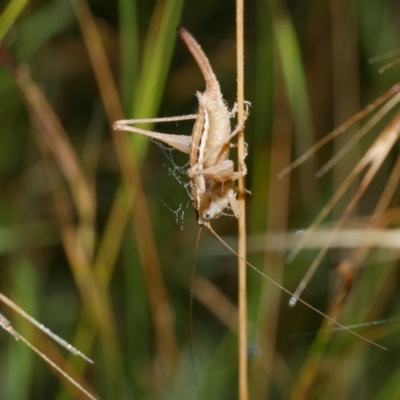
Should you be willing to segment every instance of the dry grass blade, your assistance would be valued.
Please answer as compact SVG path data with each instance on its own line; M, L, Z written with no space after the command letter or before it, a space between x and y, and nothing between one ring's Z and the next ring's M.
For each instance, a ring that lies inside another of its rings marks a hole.
M370 164L369 168L361 182L356 192L332 231L330 237L309 268L305 276L300 283L289 303L293 307L297 300L313 275L329 248L330 244L337 232L344 224L357 203L381 166L389 152L397 141L400 134L400 112L398 112L380 134L367 152L357 164L347 178L338 189L307 230L299 244L290 255L290 260L303 247L311 232L317 228L317 227L332 209L332 208L341 197L358 175Z
M7 319L0 313L0 327L8 332L17 340L21 341L32 350L41 358L54 369L64 378L89 398L93 400L96 400L96 398L54 362L15 330ZM89 362L93 362L62 339L52 333L32 318L2 294L1 295L1 300L7 304L49 336L74 354L79 355Z
M56 342L69 351L73 354L77 356L81 357L88 362L93 364L95 362L92 360L70 344L60 337L52 332L42 324L37 321L12 301L1 293L0 294L0 301L6 304L15 311L28 321L39 329Z
M380 96L366 107L351 117L341 125L330 133L323 137L319 142L314 145L301 156L278 174L278 178L281 178L296 168L303 163L324 145L349 128L392 97L400 91L400 83L398 83L390 88L390 89ZM387 105L368 122L364 128L359 131L345 147L344 151L340 151L340 155L335 155L333 159L327 164L330 165L317 173L320 177L324 172L335 164L341 156L343 156L346 151L372 128L384 115L400 101L399 95L396 98Z
M9 321L1 314L0 315L0 327L11 334L16 340L19 340L19 337L15 331L12 327Z
M343 194L350 186L358 174L366 167L368 163L372 163L374 158L376 157L375 152L380 150L382 146L381 137L385 140L391 140L390 132L385 130L373 144L364 157L360 160L346 179L341 185L310 226L305 233L302 240L290 253L288 257L288 262L292 261L304 245L310 232L318 226L331 210L334 205L340 198ZM356 136L356 140L352 139L350 145L350 146L346 146L336 155L320 170L320 175L328 169L344 155L345 151L373 127L376 123L380 121L384 115L392 109L400 100L400 93L398 93L368 122L364 128L360 130Z
M389 112L400 102L400 92L393 96L381 109L377 111L375 115L367 122L363 128L356 132L346 145L342 148L316 173L316 177L320 178L337 163L358 141L367 133Z

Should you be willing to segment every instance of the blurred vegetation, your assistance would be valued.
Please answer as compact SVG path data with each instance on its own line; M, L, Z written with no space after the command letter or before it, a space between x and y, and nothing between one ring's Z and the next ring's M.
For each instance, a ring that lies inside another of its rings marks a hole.
M176 37L176 26L184 26L197 38L208 56L230 107L235 101L235 17L233 1L133 0L39 0L23 1L13 0L1 6L0 35L3 39L0 70L0 249L1 255L0 290L33 316L95 360L94 367L68 355L5 307L0 310L15 327L101 399L196 399L196 387L190 354L189 320L193 317L194 333L193 351L199 399L237 399L236 312L236 257L225 255L216 239L203 231L197 260L194 309L189 317L190 273L198 228L189 197L182 183L188 180L175 166L185 166L186 158L134 135L110 131L114 119L182 115L196 111L195 91L205 87L199 71L185 46ZM352 128L288 176L278 181L275 175L315 142L397 82L398 66L380 75L369 59L399 47L399 4L392 0L337 1L302 1L256 0L246 3L246 98L253 104L245 132L249 146L247 187L252 193L248 196L249 248L253 234L306 228L390 117L385 117L377 128L319 181L314 173L356 132ZM396 254L375 249L367 254L355 276L351 291L336 314L341 323L349 325L388 319L387 323L358 328L359 333L389 348L384 352L344 332L300 334L327 328L321 317L301 304L290 310L287 296L254 273L249 271L249 320L250 387L252 399L398 399L400 343L398 339L398 277ZM83 395L58 378L42 360L10 336L0 330L0 399L84 399ZM304 299L325 312L330 312L340 297L340 274L330 267L351 256L347 250L331 250L304 293ZM253 264L293 291L317 252L305 250L291 264L285 265L285 254L267 251L248 254ZM385 186L394 158L392 153L351 217L362 223L367 220ZM220 235L235 235L235 218L223 217L212 224ZM191 123L157 125L157 131L191 134ZM332 211L331 221L337 220L352 192ZM391 201L392 216L386 226L396 226L396 200Z

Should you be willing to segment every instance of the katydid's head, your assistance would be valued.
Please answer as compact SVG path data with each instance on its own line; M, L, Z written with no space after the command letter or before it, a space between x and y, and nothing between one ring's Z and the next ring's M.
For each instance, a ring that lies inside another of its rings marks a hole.
M228 206L229 202L227 197L220 197L213 192L206 192L201 196L198 210L197 215L197 220L200 226L204 224L204 223L209 221L214 218L217 218Z

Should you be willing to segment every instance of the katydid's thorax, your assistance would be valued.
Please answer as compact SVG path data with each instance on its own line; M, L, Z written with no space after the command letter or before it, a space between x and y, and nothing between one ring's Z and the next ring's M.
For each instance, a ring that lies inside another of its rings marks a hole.
M231 132L230 117L229 112L221 94L217 95L213 94L211 97L207 91L204 93L197 93L199 104L199 116L195 125L194 132L200 136L197 144L198 148L198 156L197 163L201 163L204 168L208 168L216 165L222 161L226 160L229 156L230 144L225 142Z

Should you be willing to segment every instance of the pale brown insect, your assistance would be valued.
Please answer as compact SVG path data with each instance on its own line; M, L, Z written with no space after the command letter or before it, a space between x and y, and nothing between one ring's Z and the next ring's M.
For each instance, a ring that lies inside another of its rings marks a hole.
M247 154L240 160L241 171L234 171L234 163L229 158L230 149L233 145L229 142L243 127L245 121L240 121L232 132L229 118L235 115L236 107L230 112L227 107L222 95L219 83L204 52L190 33L183 28L179 28L178 33L195 59L205 79L206 89L204 93L196 92L199 103L199 109L197 115L190 115L164 118L131 120L121 120L114 123L114 130L127 131L141 134L165 143L176 149L189 155L190 167L187 172L191 182L191 197L198 216L197 220L200 225L220 215L226 208L230 207L237 218L239 215L239 208L236 196L236 188L233 182L248 173L244 160ZM162 122L186 120L187 119L196 119L191 136L167 134L143 130L131 125L149 122Z

